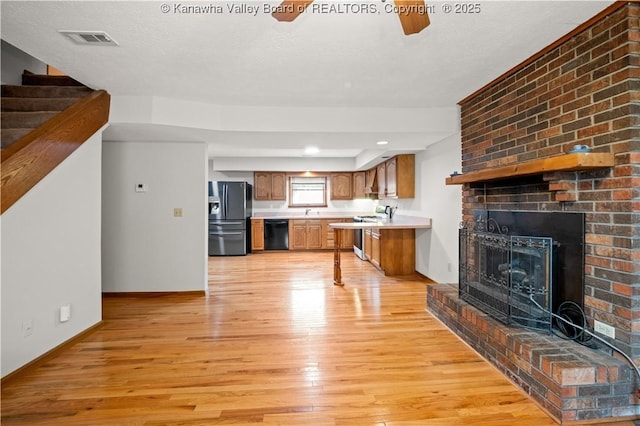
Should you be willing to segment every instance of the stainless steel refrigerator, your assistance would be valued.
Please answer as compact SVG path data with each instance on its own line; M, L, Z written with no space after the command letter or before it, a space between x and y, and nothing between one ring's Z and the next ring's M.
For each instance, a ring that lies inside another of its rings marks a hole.
M209 201L208 205L209 213L209 256L236 255L246 255L250 250L250 219L252 212L252 186L245 182L233 182L209 181Z

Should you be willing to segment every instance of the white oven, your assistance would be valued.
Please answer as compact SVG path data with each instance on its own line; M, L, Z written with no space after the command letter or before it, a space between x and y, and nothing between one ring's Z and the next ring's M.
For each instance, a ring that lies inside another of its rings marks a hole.
M362 260L366 260L364 246L365 243L364 238L364 230L356 228L354 230L354 243L353 247L355 255L362 259ZM352 219L356 222L363 222L364 220L361 216L357 216Z
M363 229L354 228L354 244L353 246L355 255L363 260L367 260L365 254L365 234ZM355 216L353 219L354 222L365 222L369 220L372 221L378 220L386 218L386 215L382 214L376 214L378 215Z

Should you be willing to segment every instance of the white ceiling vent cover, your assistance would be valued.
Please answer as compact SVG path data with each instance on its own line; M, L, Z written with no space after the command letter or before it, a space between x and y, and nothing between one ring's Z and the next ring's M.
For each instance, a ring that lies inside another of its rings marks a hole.
M58 32L68 37L73 41L78 44L89 45L99 45L104 46L109 45L114 46L118 46L118 43L110 36L106 32L100 31L79 31L59 30Z

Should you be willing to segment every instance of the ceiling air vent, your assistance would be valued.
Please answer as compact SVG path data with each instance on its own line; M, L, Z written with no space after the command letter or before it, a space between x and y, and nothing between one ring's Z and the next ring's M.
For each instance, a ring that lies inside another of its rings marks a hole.
M105 32L101 31L75 31L59 30L60 33L68 37L73 41L78 44L91 45L107 45L116 46L119 44Z

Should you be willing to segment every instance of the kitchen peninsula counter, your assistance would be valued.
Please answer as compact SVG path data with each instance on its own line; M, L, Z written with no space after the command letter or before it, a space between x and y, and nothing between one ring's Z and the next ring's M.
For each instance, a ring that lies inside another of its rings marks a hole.
M391 219L367 219L363 222L338 222L328 224L335 232L334 257L334 285L342 286L340 259L340 249L343 231L357 229L376 229L380 234L380 263L376 266L388 275L403 275L415 273L415 229L431 229L431 218L404 216L396 216Z
M340 219L351 218L362 213L357 212L324 212L318 213L313 211L308 214L301 212L286 212L276 211L274 212L254 212L251 219L304 219L308 220L319 219Z
M391 219L366 219L362 222L336 223L330 223L329 226L338 229L364 229L368 228L391 229L430 229L432 220L428 218L405 216L396 216Z

